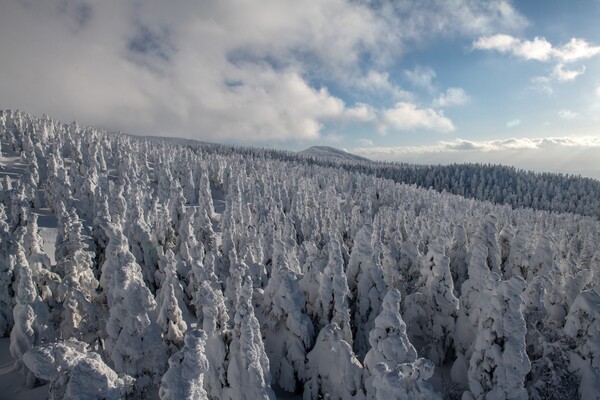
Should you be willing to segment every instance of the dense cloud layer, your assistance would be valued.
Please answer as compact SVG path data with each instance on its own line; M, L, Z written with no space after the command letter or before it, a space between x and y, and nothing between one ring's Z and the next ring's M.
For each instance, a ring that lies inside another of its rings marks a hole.
M360 147L351 150L355 153L373 159L436 164L440 163L445 164L457 162L499 163L543 172L547 171L571 173L600 179L600 164L597 159L597 155L600 148L600 138L592 136L586 136L578 137L523 138L516 138L482 141L458 139L450 141L443 141L431 146L397 147ZM565 118L572 115L565 114Z
M41 2L10 0L4 3L0 17L0 52L3 56L0 105L5 108L19 108L138 134L155 134L215 140L255 141L260 140L316 139L325 135L327 123L370 123L384 131L402 129L406 126L444 131L452 131L452 122L446 119L438 108L465 101L465 93L448 91L435 105L435 111L414 103L389 108L369 105L369 92L387 93L395 101L409 101L410 93L391 82L387 70L391 63L416 46L439 35L480 36L502 31L514 32L527 23L507 2L438 1L410 4L387 1L373 3L338 0L319 0L308 3L291 1L207 1L201 2L117 1L53 0ZM365 100L344 100L327 87L339 87L351 90Z

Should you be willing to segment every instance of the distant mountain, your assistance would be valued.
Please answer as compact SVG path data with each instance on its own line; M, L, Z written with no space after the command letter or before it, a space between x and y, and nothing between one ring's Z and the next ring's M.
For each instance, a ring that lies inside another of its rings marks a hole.
M314 146L297 153L304 156L325 158L334 159L339 159L357 161L365 161L367 162L372 161L364 157L349 153L345 151L335 148L327 146Z

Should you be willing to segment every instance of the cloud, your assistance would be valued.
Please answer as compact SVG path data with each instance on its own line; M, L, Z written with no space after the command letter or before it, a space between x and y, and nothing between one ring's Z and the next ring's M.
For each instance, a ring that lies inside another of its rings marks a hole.
M521 125L522 121L519 119L514 119L512 120L511 120L506 123L506 127L510 129L513 128L517 127L517 126Z
M467 103L470 99L464 90L465 89L451 87L446 90L446 92L441 94L438 98L434 100L433 105L436 107L444 107L457 105L461 105Z
M568 110L560 110L558 113L559 117L563 119L570 120L574 119L579 116L578 115L578 114L572 111Z
M583 39L573 38L567 43L561 46L555 46L542 37L537 37L532 40L522 40L506 34L495 35L482 37L473 42L473 48L480 50L488 50L511 54L517 57L527 60L535 60L544 62L551 61L557 63L548 76L535 76L531 81L533 89L549 94L553 94L552 81L566 82L574 80L585 72L585 66L575 69L566 67L565 64L573 63L592 58L600 54L600 46L592 45Z
M432 68L426 67L418 67L412 70L405 70L404 73L409 82L410 82L415 86L426 90L430 92L436 91L433 82L436 76L436 72Z
M557 80L562 82L574 80L585 72L585 66L583 66L577 70L569 69L565 69L564 64L560 63L555 66L552 72L551 76Z
M365 122L372 122L377 118L376 114L376 110L371 106L363 103L357 103L354 107L348 108L344 111L343 118L350 121Z
M397 130L411 130L424 129L437 131L445 133L455 131L452 121L445 117L442 111L438 111L431 108L418 108L415 104L404 102L399 102L392 108L385 110L382 117L383 130L384 132L390 127Z
M362 139L358 139L357 142L360 146L373 146L374 144L372 140L361 138Z
M600 97L600 86L598 86L595 91L596 95Z
M556 49L555 50L556 59L557 58L565 62L572 62L590 58L600 54L600 46L592 46L585 40L576 38L572 38L568 43L560 48Z
M481 141L467 140L458 138L452 141L441 141L433 145L406 147L376 147L365 149L359 148L353 149L353 152L363 155L391 155L437 153L443 152L462 151L470 151L499 152L509 150L536 150L552 148L573 148L577 147L586 148L600 148L600 137L592 136L585 136L575 137L522 138L514 138L495 140Z
M509 35L501 34L481 37L472 44L474 48L480 50L493 50L503 53L508 53L527 60L547 61L552 59L560 62L569 63L588 59L600 54L600 46L593 46L583 39L573 38L566 44L559 47L555 47L543 37L536 37L532 41L519 39Z
M548 61L552 55L553 49L551 44L544 38L536 37L533 41L521 40L509 35L500 34L498 35L482 37L473 43L474 48L480 50L495 50L502 53L510 53L516 56L529 60Z
M522 138L516 138L482 141L458 139L450 141L441 141L432 145L405 147L361 147L352 149L351 152L375 160L398 161L423 164L434 164L465 163L471 162L505 164L536 171L574 173L600 179L600 160L597 156L600 145L600 137L596 136L572 137ZM582 169L583 164L586 169Z
M390 96L395 99L402 99L409 100L413 98L413 94L410 92L403 89L389 80L389 73L371 70L369 70L367 74L354 79L352 85L358 89L372 94L375 93L381 96Z
M526 20L506 1L475 2L470 0L417 2L411 5L387 0L372 2L344 0L317 0L307 3L290 0L207 1L195 2L175 0L169 2L128 0L116 2L94 2L87 0L48 0L44 2L9 0L3 2L0 17L0 53L3 57L0 78L0 108L20 108L36 114L46 113L64 120L78 119L81 123L137 134L191 137L208 140L252 141L309 140L327 136L330 121L370 121L380 113L368 105L367 99L358 98L355 106L350 106L330 89L336 87L386 92L393 100L410 100L410 94L390 81L387 70L408 52L437 36L475 37L499 31L515 32L526 26ZM424 125L447 130L452 124L436 111L414 109L412 113L427 115L437 123ZM569 50L572 56L586 49L575 43ZM365 60L374 71L364 73Z

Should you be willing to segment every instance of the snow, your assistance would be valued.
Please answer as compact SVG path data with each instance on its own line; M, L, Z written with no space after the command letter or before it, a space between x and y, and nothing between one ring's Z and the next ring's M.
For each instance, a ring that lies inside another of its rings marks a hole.
M25 388L25 382L23 377L18 372L9 350L10 338L0 338L0 400L40 400L47 399L48 395L48 384L36 388L30 389Z
M42 237L43 241L43 245L42 247L45 253L50 259L52 265L56 265L55 254L55 250L57 231L57 227L47 226L40 226L39 233ZM54 219L55 222L56 218L47 218L50 220Z
M599 318L600 222L587 217L504 207L396 183L403 179L434 187L446 184L449 192L472 185L483 199L491 193L502 199L499 189L506 170L463 166L469 178L438 166L430 169L378 166L333 148L312 148L303 155L202 144L151 141L33 118L23 113L0 112L0 189L3 275L1 311L7 334L12 328L15 360L9 355L9 338L0 340L0 399L42 398L55 394L86 396L88 383L115 398L135 384L136 392L125 398L182 398L186 396L220 398L422 398L545 397L555 393L594 396L600 371ZM588 207L595 185L563 189L565 210ZM549 178L560 188L563 178L520 175L529 185L513 201L523 206ZM49 385L24 390L33 380L31 373L54 381ZM41 337L44 326L49 328L48 338Z
M327 146L314 146L297 153L304 156L324 158L327 159L345 160L358 161L363 161L370 162L370 160L364 157L359 156L339 149Z

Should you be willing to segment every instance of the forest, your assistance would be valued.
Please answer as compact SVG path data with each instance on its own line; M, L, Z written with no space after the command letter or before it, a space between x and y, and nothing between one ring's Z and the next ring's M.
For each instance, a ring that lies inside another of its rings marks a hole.
M7 338L15 368L28 388L45 386L50 399L377 399L600 399L600 182L579 177L530 173L500 166L462 165L429 167L314 158L271 150L129 136L3 109L0 118L0 336Z

